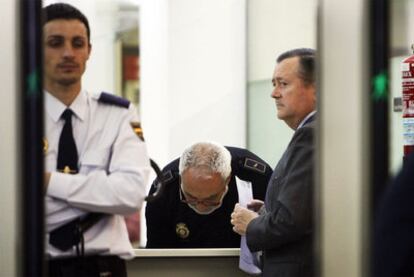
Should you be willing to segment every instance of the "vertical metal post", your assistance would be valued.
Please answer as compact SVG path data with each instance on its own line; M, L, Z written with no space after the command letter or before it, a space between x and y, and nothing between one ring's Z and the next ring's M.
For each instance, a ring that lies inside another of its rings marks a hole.
M389 74L388 70L389 50L389 5L388 0L371 0L370 7L370 54L371 95L370 99L371 119L371 145L371 185L372 209L375 210L379 198L384 189L389 176L389 121L388 117L389 89Z
M389 78L390 74L389 69L390 49L389 18L389 0L370 0L370 75L371 84L370 107L370 151L371 155L370 159L371 183L370 181L371 209L370 223L373 231L375 224L375 215L381 196L385 189L390 174L389 157L390 148L389 139L389 92ZM372 254L374 245L370 245L371 252ZM367 262L371 265L371 258Z
M368 248L370 197L370 128L369 97L370 93L369 54L369 0L354 0L342 1L320 0L318 54L319 52L319 89L318 108L319 120L317 156L319 160L317 196L318 198L317 207L319 211L317 215L320 258L320 276L353 277L368 276L369 253Z
M42 81L42 32L41 11L42 5L41 0L20 0L20 25L21 47L21 87L20 102L22 115L20 124L21 128L21 136L20 143L22 151L22 166L20 170L22 174L22 192L21 224L22 228L21 230L22 246L23 250L22 254L22 276L45 276L43 263L44 251L44 206L43 183L44 169L43 162L43 104Z

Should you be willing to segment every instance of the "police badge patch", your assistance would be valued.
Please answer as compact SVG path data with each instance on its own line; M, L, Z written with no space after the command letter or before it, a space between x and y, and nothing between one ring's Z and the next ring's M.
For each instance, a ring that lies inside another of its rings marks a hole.
M245 168L256 172L264 174L266 171L266 166L265 164L253 159L249 158L246 157L244 165Z
M190 232L188 228L185 223L177 223L176 226L176 234L179 238L184 239L185 239L189 236Z

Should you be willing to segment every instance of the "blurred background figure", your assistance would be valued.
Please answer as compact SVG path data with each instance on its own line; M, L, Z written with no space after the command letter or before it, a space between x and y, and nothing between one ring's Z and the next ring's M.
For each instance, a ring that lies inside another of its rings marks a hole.
M372 276L379 277L410 276L414 276L414 184L414 153L411 153L406 159L401 170L395 178L389 185L379 205L374 232L373 249L373 263Z

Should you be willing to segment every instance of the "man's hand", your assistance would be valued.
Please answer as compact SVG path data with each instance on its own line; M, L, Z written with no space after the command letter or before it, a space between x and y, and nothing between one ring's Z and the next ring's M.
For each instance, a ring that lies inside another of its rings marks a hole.
M259 216L258 213L255 212L241 206L237 203L235 206L233 213L231 215L231 223L233 226L233 231L241 235L245 235L247 227L250 222L250 221Z
M48 187L50 179L51 173L49 172L45 172L44 175L44 192L45 196L48 188Z
M261 208L264 204L264 202L262 200L254 199L249 203L248 202L247 207L248 209L258 213Z

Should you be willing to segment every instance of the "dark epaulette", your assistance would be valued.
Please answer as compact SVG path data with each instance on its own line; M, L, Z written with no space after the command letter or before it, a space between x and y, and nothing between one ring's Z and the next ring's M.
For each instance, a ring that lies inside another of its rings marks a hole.
M163 180L165 185L166 185L173 181L177 176L176 175L178 174L175 174L171 171L173 170L169 170L165 172L162 172L163 176ZM157 190L159 183L159 182L155 182L154 185ZM159 179L155 180L158 181L158 180Z
M171 182L174 178L174 175L171 170L167 170L169 171L164 172L163 175L164 182L167 183Z
M265 174L266 170L266 164L260 161L255 160L257 159L248 158L250 157L245 157L242 167L247 170L249 170L258 173Z
M99 97L98 102L117 106L125 108L129 108L130 104L130 101L119 96L114 95L109 93L103 92L102 92Z

